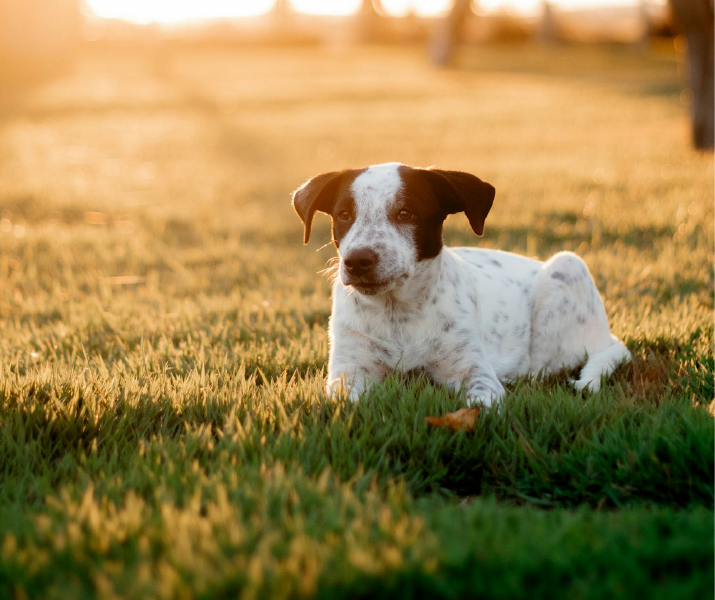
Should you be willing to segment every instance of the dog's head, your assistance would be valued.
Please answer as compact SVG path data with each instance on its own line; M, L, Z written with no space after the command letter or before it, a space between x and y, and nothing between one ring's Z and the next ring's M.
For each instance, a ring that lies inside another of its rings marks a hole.
M362 294L371 295L387 292L403 284L418 271L420 265L439 255L443 246L442 235L443 222L449 214L464 212L477 235L482 235L485 220L494 200L495 188L468 173L435 169L412 168L398 163L388 163L357 170L347 170L321 174L309 180L293 193L293 206L305 225L304 243L309 241L314 213L320 211L331 215L333 240L340 254L340 278L344 285L353 287Z

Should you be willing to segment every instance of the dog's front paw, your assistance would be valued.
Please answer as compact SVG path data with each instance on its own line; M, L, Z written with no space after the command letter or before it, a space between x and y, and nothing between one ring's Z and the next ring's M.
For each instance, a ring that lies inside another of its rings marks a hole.
M357 402L367 387L366 382L358 379L350 380L344 374L340 377L334 378L326 383L325 392L327 397L334 398L344 396L349 400L353 402Z
M569 382L577 391L584 391L589 394L594 394L600 390L601 386L601 378L599 377L591 379L583 377L581 379L577 380L570 379Z
M479 380L471 383L467 389L466 394L466 406L471 407L479 406L487 410L491 409L492 405L499 402L505 394L505 390L502 384L497 380Z

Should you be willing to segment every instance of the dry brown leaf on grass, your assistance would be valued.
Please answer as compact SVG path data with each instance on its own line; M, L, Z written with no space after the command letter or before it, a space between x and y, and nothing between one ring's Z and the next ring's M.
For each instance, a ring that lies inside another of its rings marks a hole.
M458 431L471 431L475 426L476 420L479 415L479 408L475 407L473 408L463 408L447 414L442 417L426 417L425 419L428 424L439 427L449 428Z

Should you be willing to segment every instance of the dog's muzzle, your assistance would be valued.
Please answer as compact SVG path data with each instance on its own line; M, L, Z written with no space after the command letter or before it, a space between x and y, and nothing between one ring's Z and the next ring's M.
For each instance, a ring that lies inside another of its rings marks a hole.
M377 269L379 262L379 257L377 253L367 248L351 250L343 259L343 264L346 277L345 284L351 286L362 294L371 295L375 294L382 290L387 284L387 282L377 280Z
M367 249L358 249L350 251L344 258L343 261L347 274L352 278L369 281L373 277L378 261L378 256L374 251Z

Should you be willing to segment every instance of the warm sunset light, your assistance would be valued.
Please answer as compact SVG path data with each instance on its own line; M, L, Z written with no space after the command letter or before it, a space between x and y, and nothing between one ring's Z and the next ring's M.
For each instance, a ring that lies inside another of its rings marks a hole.
M160 22L167 23L177 23L200 19L248 17L268 13L275 5L277 0L203 0L199 2L181 0L86 0L88 7L101 17L122 19L140 23ZM420 16L437 16L445 13L453 5L453 0L380 0L381 9L390 16L405 16L409 14ZM354 14L360 9L363 0L289 0L290 7L301 13L342 16ZM504 10L525 14L537 14L544 0L479 0L473 4L476 8L488 12ZM640 0L552 0L551 4L561 9L581 9L605 6L637 6ZM662 0L651 0L650 4L662 4Z
M419 16L431 16L440 14L446 12L453 5L453 0L381 0L381 6L386 13L393 16L405 16L411 12Z
M0 0L0 600L249 598L322 600L343 598L588 600L713 599L715 479L715 263L713 0Z
M291 0L290 3L294 10L300 12L309 14L340 15L349 15L353 14L359 10L363 0Z
M142 23L160 22L169 23L175 23L208 18L256 16L267 12L275 5L275 0L203 0L199 2L183 0L86 0L87 5L99 16L107 18L115 18Z
M476 5L482 11L487 12L491 12L499 10L504 10L526 15L530 15L538 14L542 9L545 0L477 0ZM549 4L558 9L565 10L581 10L605 7L619 7L630 6L635 8L640 4L642 0L550 0ZM646 0L646 4L658 5L662 5L665 0Z
M270 11L276 5L276 0L205 0L201 2L162 0L86 0L88 5L97 15L107 18L118 18L141 23L158 22L174 23L206 18L239 17L256 16ZM356 13L361 7L363 0L289 0L289 4L295 11L308 14L344 16ZM403 16L411 12L422 16L435 15L443 12L451 6L453 0L382 0L381 7L388 14L394 16Z

